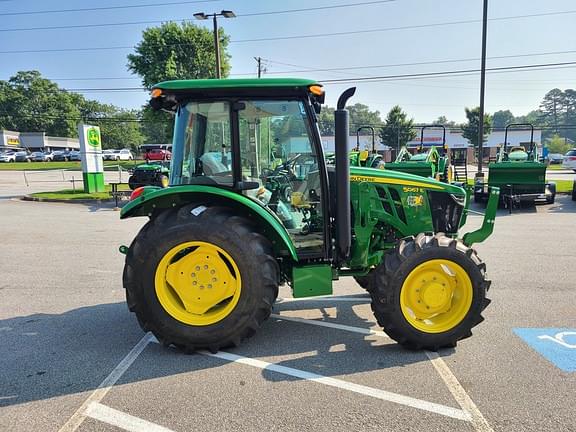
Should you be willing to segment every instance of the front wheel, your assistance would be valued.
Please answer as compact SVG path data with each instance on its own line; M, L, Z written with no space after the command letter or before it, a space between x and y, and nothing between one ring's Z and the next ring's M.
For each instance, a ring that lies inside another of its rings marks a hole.
M135 313L142 328L146 331L150 331L165 345L172 344L187 352L206 348L214 352L227 346L236 346L255 333L264 320L268 318L278 292L279 270L270 242L255 230L254 226L246 219L232 214L226 208L200 206L196 203L177 209L166 210L146 224L133 242L127 253L123 280L130 310Z
M442 234L432 235L420 234L416 237L401 240L395 249L386 254L384 262L375 269L370 291L372 298L372 308L378 322L390 337L407 348L437 350L443 347L454 347L459 340L471 336L471 329L484 320L480 314L490 302L485 296L491 282L485 279L485 266L474 251L459 240L450 238Z

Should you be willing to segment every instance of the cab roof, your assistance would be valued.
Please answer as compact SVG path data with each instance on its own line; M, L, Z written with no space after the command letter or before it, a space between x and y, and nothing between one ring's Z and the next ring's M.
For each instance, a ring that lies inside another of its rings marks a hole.
M152 89L161 89L170 91L219 90L224 89L228 90L239 89L279 88L307 88L311 85L321 85L313 80L298 78L244 78L242 79L207 79L185 80L177 80L161 82L155 85Z

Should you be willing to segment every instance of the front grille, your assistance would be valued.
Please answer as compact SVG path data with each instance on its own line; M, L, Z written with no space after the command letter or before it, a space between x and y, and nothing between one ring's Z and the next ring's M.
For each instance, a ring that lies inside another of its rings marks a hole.
M458 230L464 206L458 203L452 195L448 193L428 191L433 225L435 232L456 233Z

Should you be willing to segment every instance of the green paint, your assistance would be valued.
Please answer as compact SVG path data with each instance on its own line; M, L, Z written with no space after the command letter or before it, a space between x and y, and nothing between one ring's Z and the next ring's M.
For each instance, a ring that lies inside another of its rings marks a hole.
M499 188L492 188L490 194L489 200L486 209L482 226L478 230L467 233L463 236L463 243L470 247L472 244L482 242L492 234L494 227L499 198Z
M332 295L332 269L330 265L326 264L322 264L320 265L312 265L300 267L294 267L292 271L292 282L293 296L296 298L326 295Z
M102 172L98 173L83 173L84 191L87 193L104 192L105 190L104 176Z
M296 250L288 233L276 215L257 202L234 191L211 186L197 185L181 185L162 189L150 188L148 192L123 207L120 215L121 219L138 216L147 216L155 209L171 208L194 202L195 200L210 199L220 198L238 210L239 214L246 213L253 213L258 219L262 228L267 231L281 243L275 245L278 250L286 250L294 261L298 261Z
M319 84L314 80L294 78L267 78L251 79L209 79L187 80L181 80L167 81L156 84L153 88L157 88L167 90L193 90L206 89L215 90L220 89L265 88L274 87L278 88L285 87L297 87L306 88L311 85Z
M511 161L490 163L488 167L489 171L488 176L488 185L492 187L498 187L503 191L514 194L540 194L545 192L545 187L546 165L542 163L531 161L523 161Z

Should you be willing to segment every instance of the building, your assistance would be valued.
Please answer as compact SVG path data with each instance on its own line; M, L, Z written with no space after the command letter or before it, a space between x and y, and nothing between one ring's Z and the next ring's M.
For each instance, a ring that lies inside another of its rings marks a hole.
M4 130L0 130L0 150L18 150L41 151L48 152L56 150L80 150L79 139L64 137L54 137L48 136L43 132L19 132Z

